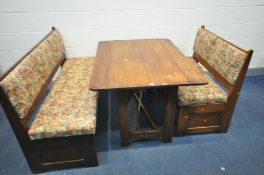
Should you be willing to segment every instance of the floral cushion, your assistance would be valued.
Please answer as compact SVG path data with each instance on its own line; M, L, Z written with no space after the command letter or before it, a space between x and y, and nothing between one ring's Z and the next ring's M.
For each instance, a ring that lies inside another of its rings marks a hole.
M52 52L54 57L58 58L59 59L61 58L63 53L64 53L65 50L63 40L58 30L53 30L52 34L46 39L49 44L51 45L53 52Z
M30 109L41 89L44 84L52 71L56 65L59 61L64 51L64 47L59 33L55 30L43 41L28 55L24 58L22 62L3 79L0 83L3 88L7 94L12 104L21 118L24 118L28 113Z
M208 64L210 65L224 77L229 83L234 84L236 81L238 77L240 71L247 57L247 53L233 46L220 38L205 30L201 28L200 28L197 33L194 45L194 52L207 61Z
M63 137L79 135L94 134L96 127L97 94L96 92L89 90L90 78L94 61L94 59L90 58L75 58L73 59L69 59L65 62L60 75L57 79L52 88L49 94L44 101L39 110L34 121L31 126L28 132L29 136L32 140L39 139L57 137Z
M191 86L180 86L178 90L179 105L197 105L202 104L221 103L225 103L227 102L228 94L222 89L218 86L219 85L213 81L208 75L204 74L208 82L209 83L205 85ZM202 72L202 68L192 59L190 59L194 65L198 67L201 72Z

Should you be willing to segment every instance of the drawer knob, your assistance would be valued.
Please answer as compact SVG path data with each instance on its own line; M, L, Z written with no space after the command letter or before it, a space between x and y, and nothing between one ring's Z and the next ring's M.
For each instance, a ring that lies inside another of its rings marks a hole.
M200 109L203 111L205 111L205 108L203 107Z
M185 118L186 119L189 117L186 115Z
M204 123L207 123L207 119L204 119Z

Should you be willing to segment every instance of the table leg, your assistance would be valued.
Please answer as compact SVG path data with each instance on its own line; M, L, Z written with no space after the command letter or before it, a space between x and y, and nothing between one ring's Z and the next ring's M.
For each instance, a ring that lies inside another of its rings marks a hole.
M173 132L174 119L176 114L176 107L177 99L178 87L172 87L174 88L169 88L167 89L167 93L165 107L165 117L163 141L165 143L171 142L172 138Z
M124 90L120 90L119 92L118 90L118 108L119 112L120 126L121 144L123 146L128 146L130 141L129 128L129 111L128 100L129 102L128 95L128 91Z

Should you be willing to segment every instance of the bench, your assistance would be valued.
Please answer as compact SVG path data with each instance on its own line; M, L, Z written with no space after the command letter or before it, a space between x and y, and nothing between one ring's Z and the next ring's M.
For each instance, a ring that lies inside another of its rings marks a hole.
M93 58L84 58L66 59L64 51L64 44L58 29L52 28L51 32L5 73L0 78L0 101L12 128L29 165L33 173L37 173L52 169L82 166L97 166L98 164L95 146L96 116L97 110L97 103L98 93L89 90L90 75L92 71L94 60ZM47 93L47 89L57 71L62 66L60 74L56 80L50 91L38 108L39 104Z
M178 103L179 113L178 118L176 121L176 135L180 136L188 134L214 132L220 132L224 133L228 131L230 123L240 91L254 50L249 50L243 49L231 43L217 35L209 31L202 25L197 32L193 48L194 52L192 57L190 59L192 63L199 68L201 72L204 72L200 64L222 85L222 87L209 76L205 74L208 81L208 84L200 86L191 86L179 87L178 94Z

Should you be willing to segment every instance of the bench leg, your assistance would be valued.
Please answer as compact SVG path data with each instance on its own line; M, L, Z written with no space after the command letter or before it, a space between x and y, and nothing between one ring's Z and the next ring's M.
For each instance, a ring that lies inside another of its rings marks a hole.
M85 157L86 164L89 168L89 166L92 167L98 166L98 160L97 156L96 147L95 136L91 136L93 137L90 137L89 141L87 141L87 146L86 150L87 150Z

